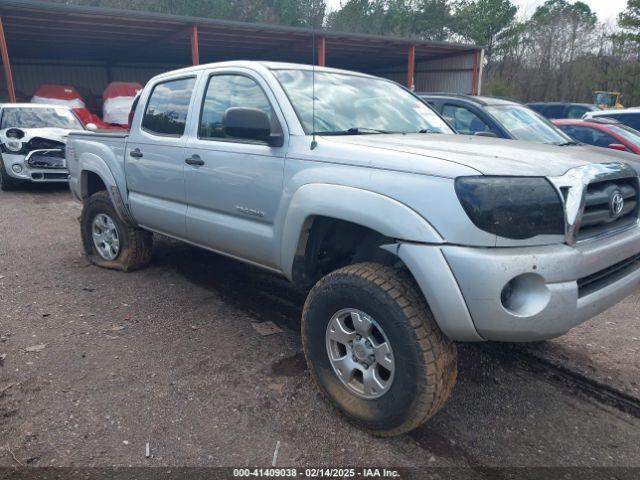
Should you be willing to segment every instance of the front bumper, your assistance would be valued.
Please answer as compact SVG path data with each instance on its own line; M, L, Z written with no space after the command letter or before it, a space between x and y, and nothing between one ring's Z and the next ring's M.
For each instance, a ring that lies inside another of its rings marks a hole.
M69 172L67 168L44 168L32 167L26 160L26 156L22 154L17 154L1 153L6 172L12 177L19 180L43 183L60 183L68 181ZM14 171L13 166L18 164L21 168L20 172Z
M515 248L479 248L409 244L399 244L398 253L415 277L429 303L436 320L444 333L454 340L467 341L489 340L500 341L537 341L556 337L612 306L633 292L640 283L640 227L636 226L614 236L579 243L574 246L561 245Z

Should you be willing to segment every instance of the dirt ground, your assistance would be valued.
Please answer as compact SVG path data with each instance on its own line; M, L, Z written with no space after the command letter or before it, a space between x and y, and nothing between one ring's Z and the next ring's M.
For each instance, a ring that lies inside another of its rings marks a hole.
M278 443L277 466L461 466L477 470L493 466L569 466L640 467L640 420L562 387L510 361L489 355L483 345L460 346L459 382L448 404L431 422L408 435L390 439L373 438L351 426L320 398L307 372L301 351L298 320L304 298L281 278L234 261L163 238L157 238L151 267L128 274L100 269L88 263L81 250L78 221L80 206L64 188L31 188L22 192L0 193L0 355L7 355L0 363L0 467L28 466L271 466ZM634 304L610 311L598 320L616 323L635 314ZM274 321L283 331L269 336L260 336L253 323ZM623 358L638 362L636 349Z

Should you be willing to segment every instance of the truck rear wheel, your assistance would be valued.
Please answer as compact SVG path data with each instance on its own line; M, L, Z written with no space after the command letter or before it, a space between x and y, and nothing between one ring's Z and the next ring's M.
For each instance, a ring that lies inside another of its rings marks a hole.
M144 267L150 262L152 247L152 234L147 231L125 224L120 218L112 204L110 197L106 191L99 191L85 200L81 216L81 233L84 250L91 262L101 267L127 271L131 271Z
M312 375L325 397L359 427L379 436L392 436L406 433L427 421L442 407L452 391L457 376L457 354L455 346L439 329L423 297L412 278L405 272L387 266L371 263L361 263L340 269L324 277L313 287L306 301L302 318L302 338L305 355Z

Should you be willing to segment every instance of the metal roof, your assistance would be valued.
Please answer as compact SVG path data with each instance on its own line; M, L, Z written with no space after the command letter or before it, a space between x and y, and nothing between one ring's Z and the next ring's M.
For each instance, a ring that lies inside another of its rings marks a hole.
M323 36L326 40L327 63L332 66L366 71L396 65L406 64L408 47L415 45L417 61L477 51L482 47L461 44L359 34L302 28L173 15L151 12L59 4L29 0L3 0L0 9L11 59L102 61L112 64L142 63L149 64L190 64L189 34L192 26L197 24L201 59L202 63L235 59L287 61L301 63L311 63L313 38Z

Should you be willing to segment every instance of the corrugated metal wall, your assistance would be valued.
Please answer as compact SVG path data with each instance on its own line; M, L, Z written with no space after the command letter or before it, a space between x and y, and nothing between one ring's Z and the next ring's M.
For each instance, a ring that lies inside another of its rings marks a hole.
M28 101L40 85L48 83L71 85L79 89L83 96L92 95L92 99L86 98L88 106L93 110L100 109L102 92L110 81L135 81L144 85L154 75L185 65L122 65L108 68L105 64L85 64L53 61L46 63L18 59L12 66L16 91L19 101ZM416 66L415 83L416 91L437 91L472 94L472 89L475 52L465 54L418 62ZM394 68L380 71L370 72L393 80L402 84L406 84L406 66L399 66ZM0 74L0 100L6 101L6 87L4 83L4 76Z
M419 92L446 92L472 94L473 87L475 51L466 54L425 61L417 62L415 74L415 90ZM398 67L399 68L376 72L379 75L391 79L404 85L406 81L406 68Z
M47 64L22 60L11 64L18 101L28 101L41 84L57 84L70 85L78 88L82 96L92 95L95 104L99 107L102 93L110 81L119 81L138 82L144 85L151 77L168 70L182 67L179 65L155 66L120 66L108 68L103 64L96 64L90 65L65 62L51 62ZM0 97L6 101L6 88L4 75L0 75ZM91 100L87 98L87 103L91 105Z

